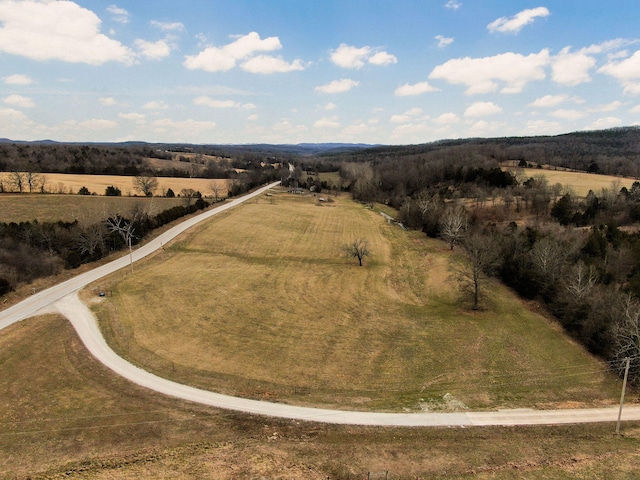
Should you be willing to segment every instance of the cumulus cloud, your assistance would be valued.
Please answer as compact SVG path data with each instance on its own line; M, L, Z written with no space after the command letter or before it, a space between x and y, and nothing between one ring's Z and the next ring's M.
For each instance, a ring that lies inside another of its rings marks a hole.
M389 121L392 123L406 123L411 121L415 121L417 119L424 120L428 119L428 116L423 116L424 113L422 109L417 107L415 107L407 111L402 114L392 116Z
M300 60L294 60L293 62L289 63L280 57L276 57L267 55L259 55L246 60L241 66L242 70L252 73L266 74L291 72L304 70L305 68Z
M114 61L129 64L133 63L135 55L131 50L120 43L100 33L101 20L93 12L70 1L43 2L34 0L0 0L0 52L26 57L33 60L59 60L72 63L85 63L93 65L100 65L110 61Z
M467 108L464 113L464 117L481 117L493 115L497 114L502 112L502 108L492 102L476 102Z
M171 23L157 21L153 19L150 23L150 25L166 32L175 32L184 31L185 28L183 23L179 22L169 22Z
M263 54L256 55L260 52L279 50L282 46L278 37L269 37L262 40L257 32L252 32L246 35L237 37L235 41L221 47L209 46L195 56L186 56L184 66L190 70L200 69L210 72L228 71L235 67L240 61L245 61L240 65L243 70L251 73L270 74L304 70L304 66L301 60L295 60L290 63L281 58Z
M169 56L171 52L171 48L167 41L163 40L159 40L155 42L151 42L140 39L135 41L136 48L138 49L140 55L147 59L154 60L158 60Z
M431 85L427 82L421 82L414 84L405 84L397 88L393 93L397 96L412 96L419 95L425 93L440 91L441 90Z
M166 138L172 142L195 141L201 134L215 130L218 125L212 121L200 121L192 119L180 120L175 120L166 118L157 120L152 123L152 128L155 134L162 138Z
M438 35L434 37L436 38L434 39L438 40L438 48L444 48L453 43L455 38L445 37L441 35Z
M458 123L460 120L459 116L451 112L446 113L442 114L441 115L433 119L433 122L439 125L447 125L451 124Z
M333 116L334 117L324 117L320 119L319 119L314 123L314 127L317 128L331 128L333 129L338 128L341 126L339 122L338 121L337 117Z
M206 106L212 108L219 108L226 109L224 108L249 109L254 109L257 107L251 103L242 104L233 100L221 100L213 99L207 96L201 96L193 99L193 104L196 105Z
M343 43L336 49L330 52L330 60L336 65L343 68L356 69L362 68L366 62L374 65L383 66L397 63L397 57L384 51L379 51L371 46L357 47L348 45Z
M8 75L10 76L3 77L3 82L8 85L29 85L35 83L29 76L21 74Z
M22 108L31 108L35 107L35 104L31 98L15 94L5 97L4 102L9 105Z
M490 32L511 33L517 33L525 26L533 22L536 18L549 16L550 14L549 10L545 7L539 7L531 9L526 9L518 13L512 17L501 17L489 24L487 27Z
M169 108L169 107L165 102L161 101L151 101L146 103L143 107L144 109L153 110L165 110Z
M624 93L629 94L640 94L640 50L638 50L630 57L617 61L611 61L599 69L598 72L611 76L617 80L624 88Z
M119 118L135 122L139 124L144 123L145 119L146 119L146 115L133 112L129 112L131 113L119 113Z
M565 120L569 120L571 121L580 119L584 117L585 113L581 111L572 109L559 109L550 113L551 116Z
M342 93L346 92L359 85L359 82L351 79L338 79L340 80L335 80L329 83L315 88L315 91L319 93L331 94L336 93Z
M557 83L567 86L574 86L591 81L590 70L594 68L596 64L596 59L587 54L587 48L574 53L570 53L570 47L566 47L557 55L553 57L552 64L552 79Z
M568 95L560 94L562 95L546 95L535 100L529 106L533 107L542 108L550 108L558 105L568 100Z
M510 52L490 57L476 58L467 57L450 60L434 68L429 76L430 79L442 79L453 84L462 84L468 87L465 93L470 94L490 93L498 90L499 82L503 84L502 93L520 93L525 85L532 81L545 79L546 75L544 68L550 61L549 52L546 48L537 53L525 56L517 53Z
M622 125L622 120L618 118L609 116L609 117L600 118L596 120L586 127L586 130L599 130L611 128L616 127Z
M107 12L111 14L113 20L119 23L125 24L129 23L130 19L130 15L127 10L112 4L106 8Z
M456 0L449 0L445 3L444 7L450 9L455 10L459 9L462 5L462 3L461 3Z

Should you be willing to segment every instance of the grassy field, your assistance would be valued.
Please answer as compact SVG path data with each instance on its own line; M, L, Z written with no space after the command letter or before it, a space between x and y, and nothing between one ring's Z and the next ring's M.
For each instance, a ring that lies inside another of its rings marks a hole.
M87 224L103 221L113 215L118 214L127 216L133 211L140 208L152 215L177 205L184 205L185 200L180 198L150 197L118 197L71 195L15 194L1 194L0 199L0 222L6 223L38 220L39 221L65 221L70 222L77 219L80 223Z
M547 180L549 185L553 185L557 183L567 187L578 196L585 197L591 189L597 195L601 194L602 189L610 189L615 182L618 192L623 186L629 188L636 179L579 172L545 169L523 168L523 177L528 178L543 175ZM511 171L515 171L515 168L510 168Z
M334 426L247 416L186 403L142 389L119 378L88 355L69 323L54 315L25 320L0 332L0 479L98 479L168 478L183 480L195 478L225 480L268 478L316 480L367 479L367 472L389 472L389 479L566 479L585 478L630 479L638 477L640 454L640 423L623 423L622 436L614 436L615 424L514 428L379 428Z
M113 279L113 295L97 306L105 334L119 353L159 375L201 387L240 396L327 407L403 411L532 407L545 408L600 405L617 402L619 385L602 364L566 338L550 321L524 307L515 295L495 282L483 310L475 313L459 302L456 285L448 276L452 254L443 243L387 223L381 216L344 196L319 207L313 198L277 194L234 210L207 223L154 259L138 268L135 275ZM341 256L341 246L356 237L368 238L373 255L363 268ZM310 395L295 395L297 387L309 387Z
M119 188L124 196L128 196L140 194L134 186L134 176L64 174L46 173L41 175L45 180L44 190L49 193L73 194L78 192L80 188L84 186L92 193L99 195L104 195L107 186L114 186ZM220 195L226 196L226 180L176 177L158 177L158 188L155 194L160 196L170 187L177 196L183 188L192 189L201 192L203 196L212 196L211 184L215 182L220 186ZM5 185L9 185L8 179L9 173L0 172L0 178L4 179Z

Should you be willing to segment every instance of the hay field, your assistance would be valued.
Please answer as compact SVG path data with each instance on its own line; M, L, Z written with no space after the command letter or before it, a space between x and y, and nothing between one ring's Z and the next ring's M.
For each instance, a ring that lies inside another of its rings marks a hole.
M426 409L520 407L566 405L597 405L616 401L617 385L604 366L571 342L547 320L526 309L512 293L495 282L484 311L474 313L460 304L455 283L449 279L450 250L442 243L387 223L379 214L342 196L330 205L318 206L313 198L277 194L216 217L129 276L113 278L113 294L97 307L104 333L118 353L162 376L221 392L250 397L343 408L412 411ZM341 245L357 237L368 238L373 255L363 268L341 256ZM309 387L310 395L296 396L296 387Z
M632 183L638 179L595 174L583 172L577 172L558 170L527 168L517 169L523 171L525 179L542 175L547 179L549 185L553 185L559 183L563 186L569 187L571 191L580 197L585 197L591 189L597 195L601 194L602 189L610 189L615 182L618 192L621 187L631 188ZM509 171L515 172L516 168L508 168Z
M367 472L389 471L389 479L426 478L546 479L551 478L633 478L637 476L640 446L639 422L623 422L622 437L614 436L614 423L513 428L491 427L465 428L382 428L326 425L248 416L183 402L130 384L94 360L86 351L69 323L61 317L50 315L25 320L0 331L0 479L49 478L81 478L85 480L151 478L234 480L240 478L285 478L293 480L323 480L329 478L367 478Z
M59 221L70 222L77 220L82 224L90 224L102 221L117 214L128 216L135 210L141 209L153 215L177 205L183 205L186 200L181 198L147 197L115 197L75 195L25 194L1 194L0 199L0 223L19 222L37 220L43 222L55 222Z
M41 175L45 180L45 191L51 193L77 193L82 186L86 187L92 193L99 195L104 195L107 186L114 186L119 188L124 196L141 195L135 189L133 181L135 177L131 176L99 175L65 174L46 173ZM217 179L185 178L179 177L158 177L158 188L155 194L160 196L170 187L177 196L183 188L190 188L201 192L203 196L212 196L211 185L214 182L220 186L220 196L226 196L227 189L225 180ZM0 177L5 179L5 185L9 184L8 179L9 174L0 172Z

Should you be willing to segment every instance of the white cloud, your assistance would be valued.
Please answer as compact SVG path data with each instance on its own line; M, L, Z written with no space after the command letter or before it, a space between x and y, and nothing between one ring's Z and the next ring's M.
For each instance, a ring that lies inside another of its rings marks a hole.
M574 86L591 81L589 71L596 66L596 60L591 56L586 54L586 48L574 53L570 53L570 47L566 47L557 55L552 58L552 79L557 83L567 86Z
M153 26L163 31L168 31L173 32L184 31L185 28L183 23L179 22L173 22L169 23L152 20L150 23Z
M392 123L405 123L409 122L414 121L419 117L423 116L423 109L415 107L399 115L394 115L388 120ZM421 118L421 120L425 120L429 116Z
M609 116L611 117L606 117L597 119L585 128L587 130L599 130L611 128L616 127L622 125L622 120L618 118Z
M489 24L487 27L490 32L511 33L517 33L525 26L533 22L536 18L549 16L550 14L549 10L545 7L539 7L531 9L526 9L509 18L507 17L502 17Z
M380 51L369 46L360 47L360 48L342 43L336 50L331 51L330 56L331 61L336 65L343 68L358 69L363 67L366 62L374 65L383 66L397 63L397 58L393 55L385 51Z
M151 42L140 39L135 41L136 48L142 56L147 59L154 60L158 60L169 56L171 52L171 48L169 44L164 40L159 40L155 42Z
M250 58L257 52L280 50L282 46L278 37L269 37L262 40L257 32L252 32L243 36L237 37L235 41L221 47L209 46L196 55L191 56L187 56L184 62L184 66L191 70L200 69L209 72L214 72L227 71L235 67L238 61Z
M169 107L165 102L161 101L151 101L146 103L143 107L144 109L153 110L165 110L169 108Z
M543 120L528 121L525 128L528 135L548 135L555 134L561 131L562 126L559 122L555 122Z
M631 94L640 94L640 50L637 50L631 57L618 61L611 61L599 69L598 72L614 77L624 88L624 93Z
M247 117L247 120L252 121L257 121L259 118L260 117L256 114L252 114Z
M193 102L194 105L206 106L212 108L219 108L223 109L228 108L244 109L247 110L257 108L254 104L250 103L244 104L239 103L233 100L219 100L213 99L207 96L201 96L194 99Z
M100 33L100 19L93 12L70 1L0 0L0 52L21 56L40 61L47 60L58 60L73 63L85 63L93 65L100 65L110 61L115 61L127 64L132 64L136 56L131 50L120 43Z
M90 119L85 121L79 122L74 122L76 121L69 122L69 125L73 125L77 126L79 130L100 131L104 130L113 129L119 125L115 121L106 119Z
M537 99L528 106L534 107L541 108L548 108L556 106L568 100L568 96L563 94L559 95L546 95Z
M482 120L472 124L469 128L469 136L488 136L496 133L497 132L504 132L506 125L502 122L489 122Z
M113 106L117 105L117 102L115 98L111 97L103 97L98 99L98 101L101 105L106 106Z
M384 66L397 63L397 58L393 55L383 51L380 51L371 56L368 60L370 64L381 66Z
M4 83L8 85L30 85L35 83L29 76L21 74L13 74L15 75L10 75L3 78Z
M139 124L145 123L144 122L146 118L146 115L133 112L129 112L131 113L119 113L119 118L135 122Z
M242 70L252 73L266 74L279 73L285 73L293 71L301 71L305 68L300 60L295 60L290 64L280 57L276 57L267 55L260 55L251 58L241 65Z
M620 101L614 101L607 104L603 104L589 109L589 112L601 113L602 112L610 112L616 110L622 106L624 104Z
M320 108L324 109L322 110L330 111L335 110L337 107L337 105L331 102L330 102Z
M181 120L177 121L172 119L159 119L152 123L153 133L166 141L174 142L197 141L203 133L211 132L217 128L217 124L212 121L199 121L192 119Z
M445 8L456 10L460 8L462 5L462 3L461 3L456 0L449 0L444 4Z
M538 53L525 56L510 52L490 57L476 58L467 57L450 60L441 65L435 67L429 76L430 79L442 79L453 84L461 84L467 86L466 94L476 94L493 92L498 89L500 81L505 84L502 89L502 93L520 93L525 85L532 81L545 79L546 75L544 69L549 62L549 51L544 49Z
M640 105L637 105L629 110L630 114L631 113L637 114L635 113L640 113Z
M329 94L338 93L342 93L346 92L359 85L359 82L351 79L342 79L338 80L335 80L329 83L315 88L316 92Z
M319 119L314 123L314 127L317 128L334 128L332 129L338 128L341 126L337 119L338 118L334 116L332 117L324 117L320 119Z
M565 120L571 120L571 121L580 119L584 117L585 113L581 111L570 109L559 109L549 114L552 115L551 116Z
M419 95L425 93L440 91L441 90L431 85L427 82L421 82L414 84L405 84L397 88L393 93L397 96L410 96Z
M481 117L493 115L497 114L502 112L502 108L491 102L476 102L470 106L465 110L464 117Z
M459 116L451 112L446 113L442 114L434 119L433 118L433 122L439 125L448 125L458 123L460 120Z
M341 44L337 49L332 51L330 55L331 61L336 65L343 68L353 68L357 69L363 67L367 58L372 54L372 48L367 46L359 48L345 44Z
M9 105L22 108L31 108L35 107L35 104L31 98L15 94L5 97L4 102Z
M108 6L106 10L112 15L113 20L119 23L125 24L129 23L130 19L130 15L128 11L122 8L112 4L112 5Z
M438 40L438 48L444 48L453 43L454 42L454 38L449 37L445 37L441 35L439 35L435 36L435 39Z

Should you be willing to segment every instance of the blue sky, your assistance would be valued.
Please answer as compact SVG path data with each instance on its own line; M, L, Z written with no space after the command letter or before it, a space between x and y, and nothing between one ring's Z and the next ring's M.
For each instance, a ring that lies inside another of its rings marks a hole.
M640 2L629 0L592 1L448 0L264 0L122 1L0 0L0 136L16 140L189 142L196 143L265 143L340 142L411 144L454 138L560 134L580 130L640 125Z

